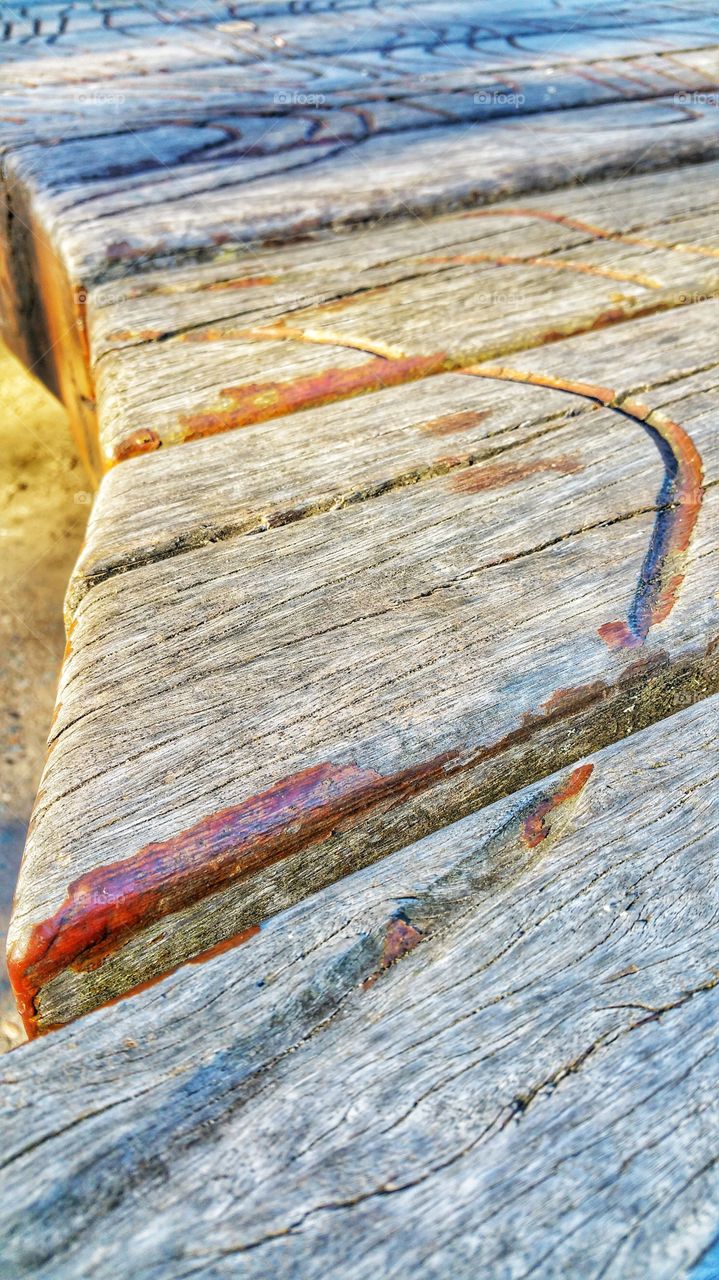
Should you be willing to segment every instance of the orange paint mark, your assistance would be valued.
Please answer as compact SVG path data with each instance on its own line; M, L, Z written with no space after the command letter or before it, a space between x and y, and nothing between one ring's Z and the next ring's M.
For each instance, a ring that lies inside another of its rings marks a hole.
M419 425L419 430L427 434L435 436L444 436L471 429L477 426L489 416L488 411L475 411L469 410L444 415L428 421Z
M544 256L498 255L487 252L474 252L465 254L430 256L419 260L422 262L443 264L467 264L487 262L500 266L529 265L564 271L600 276L620 281L634 283L648 289L659 289L664 287L661 282L640 273L624 272L612 268Z
M284 382L249 383L224 389L222 395L229 403L228 407L180 416L180 423L187 441L235 428L269 420L282 415L416 380L442 371L449 363L445 352L431 355L392 359L377 358L357 366L331 369ZM123 456L130 456L127 445L123 442Z
M552 794L544 798L523 820L523 835L528 847L535 848L551 834L551 824L547 821L557 809L580 794L592 773L594 768L593 764L588 763L575 768L564 783Z
M683 243L671 243L650 238L612 231L570 216L527 207L516 207L497 209L482 209L458 215L465 218L486 217L523 217L551 222L589 235L594 238L603 239L648 248L713 257L719 257L719 249L709 246L688 245Z
M354 826L366 813L381 804L395 804L422 790L443 775L455 753L447 753L433 760L387 777L356 765L319 764L284 779L238 805L200 820L195 826L167 840L151 843L123 861L96 868L69 884L66 898L52 917L31 927L22 947L18 945L7 959L11 982L29 1035L35 1035L37 1019L36 996L44 985L68 966L85 969L97 966L140 929L304 849L329 838L335 831Z
M450 478L450 486L453 491L461 493L476 494L494 488L503 487L537 474L551 472L558 472L564 475L574 474L583 470L583 463L577 458L561 456L556 458L538 459L522 463L486 464L469 468Z

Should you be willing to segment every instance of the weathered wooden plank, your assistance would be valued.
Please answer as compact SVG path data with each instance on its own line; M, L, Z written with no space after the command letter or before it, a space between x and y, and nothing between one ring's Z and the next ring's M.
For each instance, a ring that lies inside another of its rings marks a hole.
M647 381L640 334L635 334L633 381L566 397L579 416L553 422L558 404L540 384L525 396L516 440L518 400L506 422L512 447L498 460L468 466L469 454L430 459L421 445L412 485L406 484L411 445L385 484L368 484L366 454L358 453L361 501L333 509L321 426L314 475L306 463L308 518L245 538L261 510L240 480L237 524L219 532L223 539L133 568L91 586L77 604L48 759L20 880L10 943L15 984L31 1028L65 1020L261 919L316 887L714 689L717 679L716 431L701 381L676 382L670 418L628 398L630 387ZM352 484L353 448L365 401L330 422L338 441L348 432L340 498ZM297 437L291 421L286 438L277 422L266 426L279 479L293 470ZM481 412L480 380L453 374L469 398L451 401L451 412ZM428 398L423 388L414 424L428 422ZM717 365L711 335L698 362ZM384 419L384 391L365 403ZM397 434L413 429L405 410Z
M238 18L232 7L78 10L49 5L25 13L32 32L19 34L12 20L3 34L14 63L0 131L4 205L0 226L0 287L7 342L69 405L90 469L99 471L94 418L94 380L86 368L85 309L99 278L134 271L150 258L205 257L233 244L292 238L345 223L443 208L608 173L654 168L717 154L716 113L706 105L717 82L717 20L708 8L626 6L598 17L587 8L538 13L513 8L498 16L475 2L454 6L432 2L411 13L394 5L333 7L329 28L323 12L268 6ZM474 120L479 132L470 139L466 125Z
M150 273L96 290L87 309L88 342L99 407L101 440L105 463L169 444L276 416L290 409L350 395L555 341L559 338L716 295L719 284L719 229L714 209L717 165L689 168L680 187L669 173L609 184L460 215L355 233L314 244L250 254L201 268Z
M79 185L73 202L73 191L40 191L33 186L34 168L44 159L24 146L6 160L7 185L12 204L27 222L32 208L40 234L51 234L74 284L84 284L124 263L207 253L208 244L249 243L295 238L310 231L405 213L408 208L421 215L526 191L551 188L573 181L624 174L629 167L643 170L715 157L719 149L716 112L690 112L671 97L583 108L568 112L539 112L530 119L508 117L479 124L475 148L470 147L466 126L446 126L323 144L274 158L230 158L219 169L182 165L173 184L163 168L157 174L142 172L131 190L118 197L116 181L89 192Z
M272 922L245 944L6 1058L0 1069L4 1126L0 1273L15 1280L189 1276L371 1277L413 1274L510 1280L535 1272L550 1280L581 1274L583 1280L678 1280L715 1236L718 1184L716 951L718 907L715 848L719 826L715 698L593 756L575 769L477 814L316 895Z
M592 405L552 389L538 397L535 389L444 374L414 383L411 387L381 388L373 395L303 411L184 445L182 449L162 450L128 460L105 474L90 520L87 539L68 589L65 611L70 628L77 605L89 588L114 574L241 533L252 533L369 499L384 492L482 461L496 461L486 472L488 490L520 478L522 463L515 461L514 447L524 441L543 440L544 435L579 414L588 422Z
M406 387L382 389L364 399L334 402L320 413L306 410L185 445L182 449L155 452L130 460L106 473L90 521L86 542L67 591L66 610L69 627L77 604L89 587L119 572L244 532L255 532L370 498L385 491L493 458L486 489L521 478L522 463L513 449L524 441L541 438L576 414L583 415L577 429L592 435L594 402L561 390L510 383L442 374L413 384L409 396ZM633 321L630 341L624 328L565 340L511 358L511 368L547 374L573 385L585 385L589 375L602 388L611 387L618 399L651 389L657 408L687 396L697 370L707 373L697 384L697 392L711 392L719 350L712 337L718 302L711 299L694 305L690 324L672 311ZM710 335L697 344L697 330Z

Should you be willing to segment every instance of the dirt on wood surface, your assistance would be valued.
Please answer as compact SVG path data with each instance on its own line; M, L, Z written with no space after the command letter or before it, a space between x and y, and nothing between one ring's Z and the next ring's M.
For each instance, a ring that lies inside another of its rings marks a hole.
M7 978L5 966L5 937L16 876L27 825L44 760L46 739L53 712L56 686L65 641L62 608L67 582L81 544L92 494L75 450L64 409L7 351L0 345L0 936L0 1051L8 1050L25 1038Z

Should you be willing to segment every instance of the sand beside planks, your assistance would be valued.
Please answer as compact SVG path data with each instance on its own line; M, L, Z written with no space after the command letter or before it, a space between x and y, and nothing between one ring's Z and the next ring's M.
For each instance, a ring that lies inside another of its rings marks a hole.
M571 769L480 812L305 900L241 946L21 1050L0 1063L4 1195L0 1204L0 1275L32 1280L154 1280L166 1276L396 1277L412 1274L516 1280L538 1264L547 1280L579 1275L588 1280L677 1280L715 1235L717 1194L717 839L719 822L715 697L606 749Z

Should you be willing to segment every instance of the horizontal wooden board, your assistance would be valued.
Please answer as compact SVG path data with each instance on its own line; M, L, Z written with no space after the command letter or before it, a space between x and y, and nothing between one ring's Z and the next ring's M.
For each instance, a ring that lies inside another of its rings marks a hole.
M9 196L23 217L40 216L39 233L52 238L75 285L90 285L100 276L151 259L171 259L174 255L203 256L211 246L293 239L313 231L411 212L421 215L519 193L610 175L623 176L628 169L644 170L716 157L719 150L719 127L715 111L694 112L671 96L648 101L632 101L560 112L540 112L528 119L508 117L477 124L473 147L465 125L449 125L374 136L280 153L279 157L227 159L220 175L216 167L180 166L174 189L167 189L162 168L157 178L143 172L130 194L118 199L115 181L91 192L42 191L34 181L34 165L41 169L41 158L22 146L5 161Z
M481 389L511 373L443 379L467 390L431 402L424 386L411 423L412 388L404 388L397 472L349 445L335 481L328 476L322 426L304 423L307 517L278 525L253 501L251 472L238 480L237 525L218 531L219 540L168 555L99 581L78 596L49 755L20 879L10 944L15 982L30 1027L57 1024L260 920L315 888L711 691L717 682L716 431L706 392L717 360L710 335L694 359L703 372L673 383L671 413L652 414L650 392L639 402L626 394L647 375L639 323L635 324L633 380L610 389L566 382L517 389L515 402L500 398L475 430L476 459L460 440L431 458L425 426L448 413L482 413ZM265 426L280 487L295 467L298 438L291 420L285 436L277 423ZM329 423L336 440L354 441L365 408L392 421L381 392ZM486 460L487 435L509 430L504 453ZM573 416L558 418L557 386L563 386ZM656 370L656 330L650 327L645 346ZM412 475L410 432L420 441Z
M4 152L0 229L0 298L5 340L70 408L88 468L103 469L96 443L94 375L87 369L86 312L100 280L119 280L157 260L171 264L226 255L234 247L304 237L346 225L481 203L514 193L711 158L719 148L712 97L719 77L718 22L710 7L627 5L598 14L585 4L564 9L511 6L498 15L488 4L428 2L408 11L391 3L319 7L263 5L239 17L231 5L94 7L45 4L10 14L2 33L9 64L1 76L0 151ZM593 316L639 305L631 289L620 305L594 307ZM269 350L262 358L271 369L282 365L283 355Z
M68 590L66 608L69 626L79 600L89 587L118 572L241 533L252 533L378 496L385 491L493 458L486 475L507 482L520 477L522 461L515 461L514 446L539 437L596 407L592 400L548 386L538 390L515 382L440 374L402 387L379 389L374 395L328 404L322 412L306 410L187 444L181 449L159 450L112 468L104 478L90 521L86 541ZM588 390L587 381L612 390L617 400L650 390L658 408L687 395L690 375L706 370L696 389L708 393L713 389L719 348L713 336L719 301L711 298L692 307L690 319L673 311L633 321L630 341L624 327L560 341L525 354L514 353L509 368L543 374ZM582 417L583 430L592 431L591 418ZM136 395L142 394L139 367ZM706 335L698 345L697 330Z
M314 896L268 924L249 942L5 1058L0 1071L3 1126L0 1274L13 1280L156 1279L165 1275L345 1277L352 1280L411 1275L509 1279L534 1272L549 1280L573 1275L618 1280L678 1280L715 1236L719 1134L717 1126L717 838L719 834L717 699L710 699L496 805Z
M665 173L583 188L453 216L374 229L313 244L248 254L202 268L147 273L96 290L87 309L90 360L96 385L104 462L241 426L299 408L410 381L462 365L556 342L565 337L715 296L719 287L719 226L715 211L716 164L688 168L682 185ZM678 333L691 325L688 312L674 321Z

